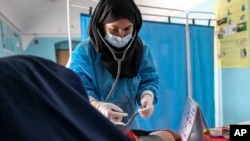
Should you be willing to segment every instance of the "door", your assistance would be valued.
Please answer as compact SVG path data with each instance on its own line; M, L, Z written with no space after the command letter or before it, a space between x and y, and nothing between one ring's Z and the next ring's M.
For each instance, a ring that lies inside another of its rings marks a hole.
M69 50L67 49L57 49L56 52L56 62L61 65L66 66L69 56Z

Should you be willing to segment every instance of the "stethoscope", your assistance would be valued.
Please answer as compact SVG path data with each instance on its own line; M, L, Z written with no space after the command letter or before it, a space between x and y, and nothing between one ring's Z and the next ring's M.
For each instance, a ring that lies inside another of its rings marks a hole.
M112 94L118 83L119 77L120 77L121 67L121 63L124 59L128 50L131 46L131 45L133 42L136 36L134 35L128 46L125 50L121 52L117 52L113 49L112 49L101 35L99 31L99 29L97 29L97 31L101 39L108 48L112 54L113 58L114 56L115 61L117 61L118 65L116 77L114 84L113 83L112 87L109 92L105 100L105 102L107 102ZM137 111L127 122L127 123L118 122L114 124L121 130L123 130L127 129L127 127L139 113ZM116 55L115 53L123 53L121 58L119 59Z
M120 75L121 69L121 63L125 58L127 52L134 40L136 36L134 35L127 48L123 51L122 52L118 52L111 48L109 45L101 35L99 31L99 29L97 29L98 35L99 35L101 39L108 48L112 54L113 57L118 64L117 72L115 81L106 98L105 97L105 101L106 103L109 99L111 95L116 87L117 86ZM119 59L116 55L115 53L123 53L121 58Z
M106 98L105 97L105 101L106 103L109 99L111 95L116 87L117 86L120 75L121 69L121 63L125 58L127 52L134 40L136 36L134 35L131 40L128 46L124 51L120 52L118 52L112 49L108 44L103 38L100 33L98 29L97 30L97 31L101 39L108 48L112 54L113 58L114 56L115 61L117 61L118 65L116 77L115 81L110 90ZM121 124L117 122L116 126L121 129L123 130L127 128L127 127L132 121L139 113L138 112L134 114L127 122L128 123L121 123ZM121 58L119 59L116 55L115 53L123 53ZM84 69L79 65L79 66L84 72Z

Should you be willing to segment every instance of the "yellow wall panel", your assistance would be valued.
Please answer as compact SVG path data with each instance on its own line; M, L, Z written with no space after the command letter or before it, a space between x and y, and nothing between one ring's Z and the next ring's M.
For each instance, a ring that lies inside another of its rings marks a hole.
M224 68L246 68L250 67L250 57L249 50L250 52L249 43L249 12L248 7L249 1L247 0L220 0L216 3L216 7L215 11L218 20L216 29L220 52L221 62L221 67Z

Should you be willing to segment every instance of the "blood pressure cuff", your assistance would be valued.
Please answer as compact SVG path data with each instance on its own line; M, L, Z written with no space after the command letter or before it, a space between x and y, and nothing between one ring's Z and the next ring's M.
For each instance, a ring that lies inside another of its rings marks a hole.
M90 105L83 84L76 74L72 71L49 60L38 57L27 55L14 55L16 56L5 57L0 59L0 136L0 140L40 141L116 141L130 141L129 137L124 134L120 131L109 121Z

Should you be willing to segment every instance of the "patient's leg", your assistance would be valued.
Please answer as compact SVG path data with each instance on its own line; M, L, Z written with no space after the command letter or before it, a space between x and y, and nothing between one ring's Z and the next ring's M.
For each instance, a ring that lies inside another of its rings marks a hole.
M169 130L163 130L161 131L155 131L151 133L150 134L150 135L154 135L159 136L162 140L163 141L182 141L182 140L179 134Z
M153 132L149 135L155 135L159 136L162 140L163 141L175 141L175 138L174 137L170 132L166 131L157 131Z
M182 141L181 136L177 133L173 131L169 130L163 130L153 131L139 130L133 129L135 130L128 130L122 131L126 134L134 141Z

